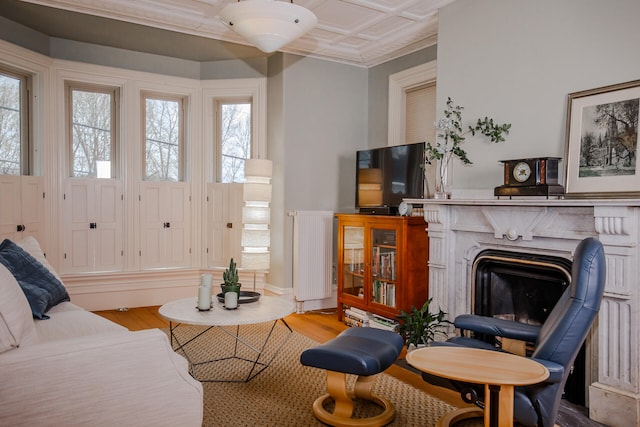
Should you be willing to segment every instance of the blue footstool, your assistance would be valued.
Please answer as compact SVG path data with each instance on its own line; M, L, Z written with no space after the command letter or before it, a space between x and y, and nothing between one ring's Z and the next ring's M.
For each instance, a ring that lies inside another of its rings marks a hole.
M327 393L319 397L313 404L314 415L321 421L332 426L383 426L391 422L395 416L395 409L392 403L386 399L372 393L372 388L377 374L384 371L396 361L404 345L403 340L399 334L389 331L371 328L355 328L346 329L334 339L316 347L305 350L301 355L300 360L303 365L327 370ZM365 399L374 402L383 408L383 412L373 417L365 418L352 418L354 406L353 398ZM346 374L358 375L352 392L347 391ZM324 408L324 402L331 397L335 401L335 408L332 414Z

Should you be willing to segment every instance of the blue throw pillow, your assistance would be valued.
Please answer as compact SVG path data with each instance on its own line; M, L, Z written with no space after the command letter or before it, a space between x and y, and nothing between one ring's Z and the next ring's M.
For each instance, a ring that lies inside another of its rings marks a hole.
M9 239L5 239L0 245L0 261L14 276L25 294L30 306L34 318L43 319L49 318L45 313L52 307L61 302L70 300L69 296L65 288L62 284L53 274L31 255Z

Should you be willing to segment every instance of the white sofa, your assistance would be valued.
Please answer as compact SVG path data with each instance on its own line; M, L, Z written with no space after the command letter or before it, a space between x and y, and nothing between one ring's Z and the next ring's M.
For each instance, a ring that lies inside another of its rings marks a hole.
M158 329L132 332L123 327L82 309L68 301L59 302L45 312L48 319L33 319L32 305L12 272L0 261L0 425L59 426L113 426L130 425L179 426L201 426L203 411L203 386L189 375L187 361L172 350L166 335ZM47 262L36 240L28 238L17 244L39 262L59 280L59 277Z

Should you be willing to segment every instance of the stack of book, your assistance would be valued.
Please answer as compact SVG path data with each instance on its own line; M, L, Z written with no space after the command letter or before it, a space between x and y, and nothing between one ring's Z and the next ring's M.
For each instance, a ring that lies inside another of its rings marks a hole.
M370 323L371 313L365 311L354 307L349 307L344 310L344 323L349 326L356 327L369 327Z
M379 315L373 314L369 321L369 327L387 330L397 332L399 326L399 322Z

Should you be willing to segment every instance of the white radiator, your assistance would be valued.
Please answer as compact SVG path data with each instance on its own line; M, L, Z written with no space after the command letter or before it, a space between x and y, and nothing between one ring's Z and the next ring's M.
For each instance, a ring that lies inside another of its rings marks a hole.
M295 299L299 301L315 300L329 298L332 293L333 211L295 211L290 213L293 218L293 284Z

